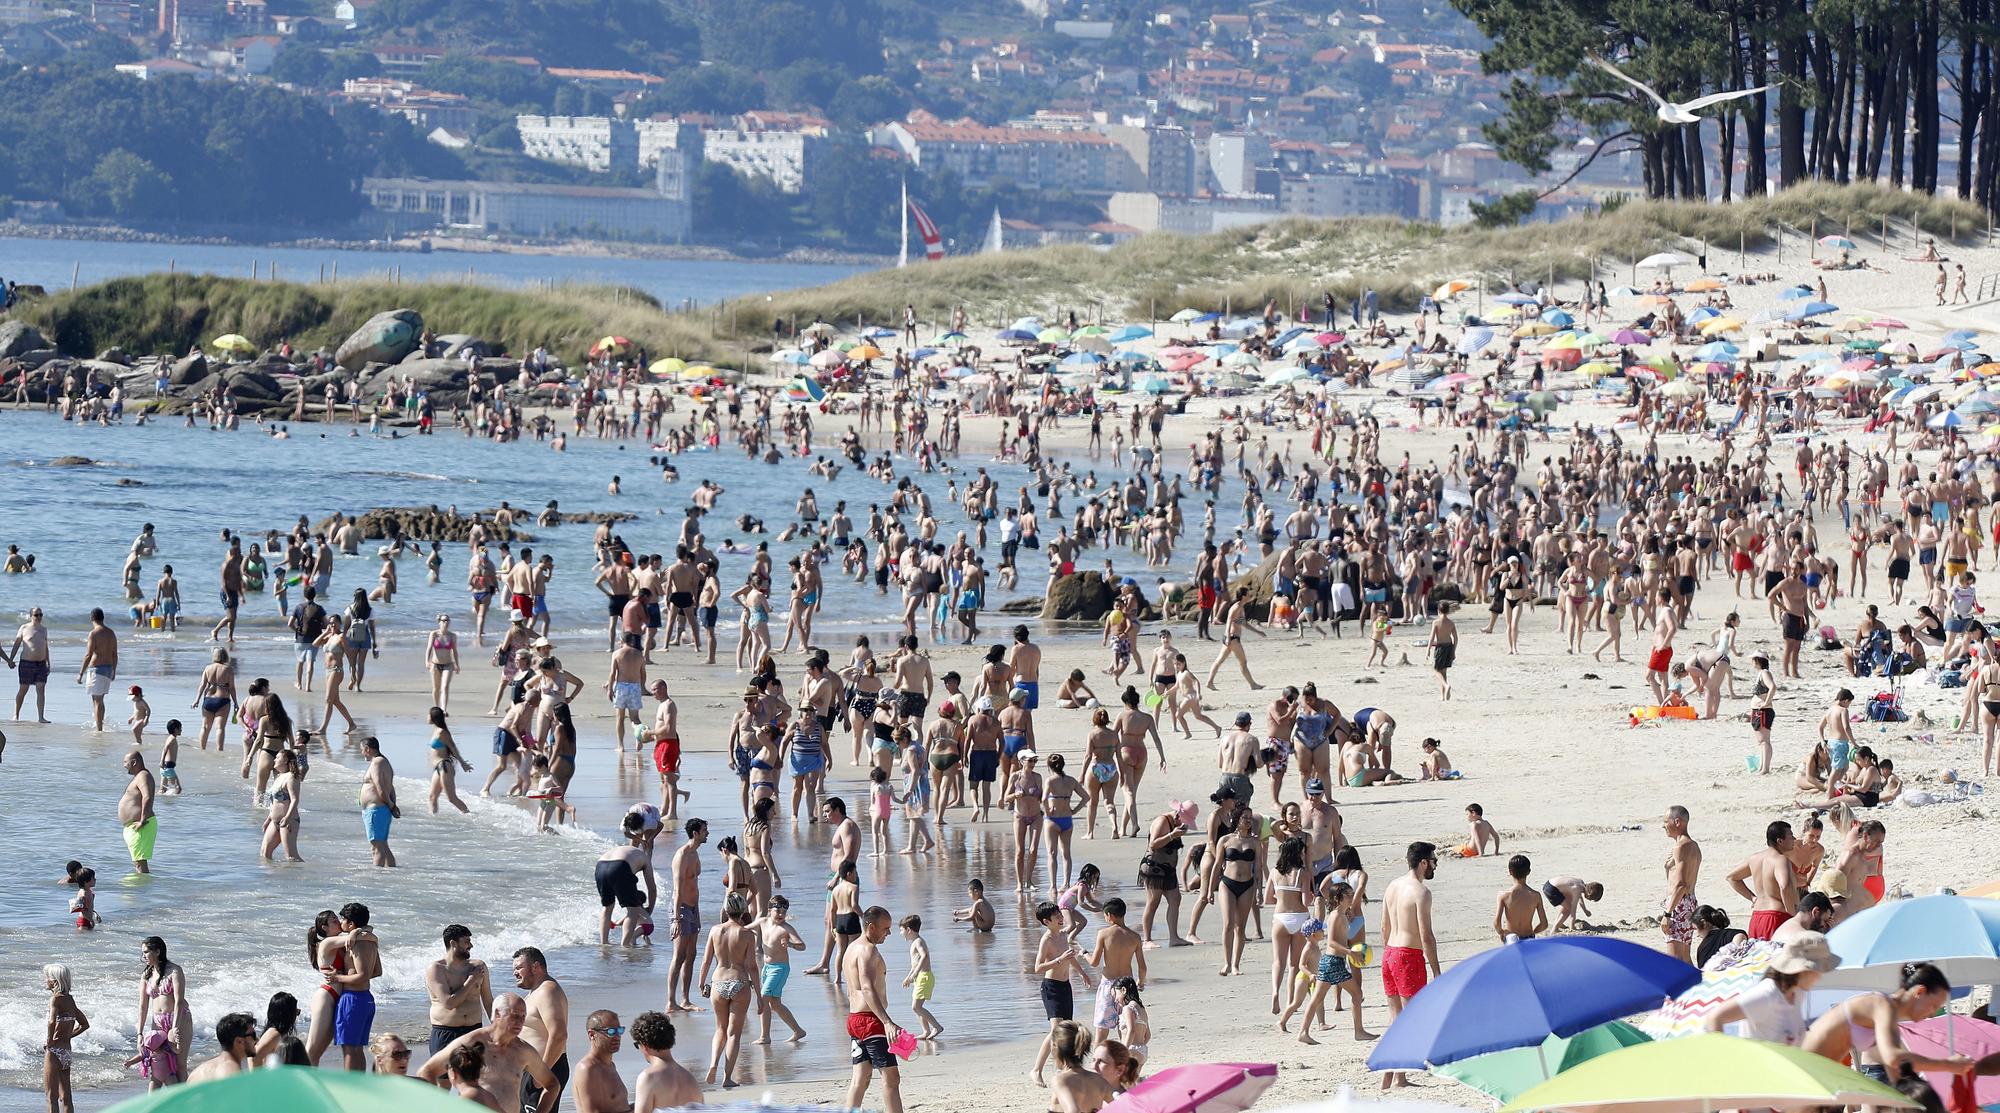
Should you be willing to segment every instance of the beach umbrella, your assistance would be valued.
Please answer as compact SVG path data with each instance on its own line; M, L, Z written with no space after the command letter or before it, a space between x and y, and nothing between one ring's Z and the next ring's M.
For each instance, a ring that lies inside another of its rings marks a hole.
M1702 360L1726 360L1733 359L1739 354L1740 350L1737 346L1725 341L1713 341L1702 346L1695 351L1694 358Z
M1653 337L1646 332L1635 328L1627 327L1615 331L1610 338L1610 342L1621 346L1646 345L1652 343Z
M1874 319L1869 327L1887 330L1901 330L1909 327L1906 323L1898 319L1884 317Z
M1610 375L1618 370L1617 366L1611 363L1599 360L1585 363L1578 367L1577 371L1586 377L1593 378Z
M1457 1081L1504 1102L1588 1060L1632 1045L1651 1041L1651 1037L1626 1022L1612 1021L1570 1037L1551 1036L1538 1046L1495 1052L1432 1068L1432 1073Z
M1254 384L1248 377L1240 373L1232 371L1216 377L1213 385L1219 389L1235 390L1239 391L1248 389Z
M1721 280L1711 277L1704 277L1690 281L1684 285L1683 289L1689 292L1708 292L1724 288L1725 284Z
M1689 323L1699 324L1722 316L1721 311L1711 306L1699 306L1687 315L1687 319Z
M1193 308L1184 308L1174 313L1169 319L1171 322L1184 324L1193 322L1202 316L1201 311Z
M654 361L648 368L649 373L658 378L667 378L676 376L688 366L685 361L674 357L670 357Z
M1432 1101L1409 1100L1373 1101L1358 1099L1344 1083L1330 1100L1287 1106L1269 1110L1259 1109L1258 1113L1465 1113L1464 1108Z
M955 349L969 345L969 339L965 333L953 331L944 334L935 341L937 347L949 349Z
M1715 317L1702 323L1699 327L1699 331L1705 336L1713 336L1721 333L1740 330L1744 323L1741 319L1732 317Z
M1840 235L1829 235L1820 237L1818 241L1819 245L1841 250L1856 250L1857 246L1852 240Z
M632 346L630 341L626 338L614 336L605 336L596 342L589 351L590 355L597 356L608 354L623 354L630 351Z
M1643 1043L1598 1056L1515 1097L1500 1113L1535 1110L1575 1113L1672 1113L1757 1108L1787 1110L1823 1106L1921 1107L1892 1087L1872 1080L1835 1061L1796 1047L1710 1032L1684 1039Z
M220 351L253 354L259 350L253 342L238 334L226 334L216 338L210 342L210 346Z
M1509 292L1495 296L1492 300L1498 304L1517 306L1522 306L1536 304L1538 300L1533 296L1516 292Z
M1572 335L1575 347L1596 347L1611 343L1610 338L1593 331L1586 331Z
M1621 286L1610 289L1609 293L1611 296L1622 297L1633 297L1639 295L1639 291L1629 286Z
M1085 350L1107 354L1113 350L1113 346L1108 336L1100 334L1081 337L1073 341L1073 348L1080 350Z
M808 365L811 358L803 351L796 349L780 349L772 353L768 358L770 362L797 365ZM656 375L670 375L678 371L678 367L664 371L659 370L660 366L668 362L667 360L656 361L650 370Z
M1560 404L1560 397L1553 392L1544 390L1530 393L1523 398L1521 404L1539 417L1553 411Z
M1943 341L1946 345L1956 346L1960 342L1965 342L1969 344L1980 334L1975 330L1962 328L1953 330L1944 336Z
M1110 358L1111 362L1119 364L1135 364L1142 365L1156 363L1155 357L1147 353L1132 349L1124 349L1114 352Z
M1556 333L1560 330L1555 325L1540 321L1531 321L1518 326L1511 334L1516 337L1535 337L1551 335Z
M919 361L946 354L941 348L926 346L915 349L909 354L911 359Z
M1030 314L1017 319L1008 327L1032 333L1040 332L1042 328L1041 318L1037 315Z
M1010 328L1000 331L997 335L997 339L1003 342L1012 343L1032 343L1036 341L1036 335L1034 331Z
M1768 325L1782 322L1788 319L1788 310L1781 306L1759 311L1748 320L1751 325Z
M1636 264L1639 269L1670 269L1676 266L1692 265L1694 260L1685 254L1674 252L1663 252L1647 256Z
M1663 396L1679 399L1687 399L1700 397L1706 394L1706 389L1699 383L1687 378L1682 378L1668 384L1660 390Z
M826 392L823 386L812 378L801 377L793 380L787 389L788 399L797 402L817 402L823 400Z
M1071 335L1072 339L1092 336L1106 336L1110 335L1111 330L1103 325L1094 324L1081 327L1075 330Z
M402 1113L468 1113L480 1107L441 1088L401 1076L287 1066L246 1071L199 1085L171 1086L119 1102L111 1108L116 1113L230 1113L250 1109L283 1110L287 1113L378 1113L390 1109Z
M1219 360L1240 350L1237 344L1221 342L1209 346L1200 350L1210 358Z
M1493 948L1456 963L1405 1005L1366 1060L1370 1070L1420 1070L1494 1051L1536 1045L1552 1034L1568 1036L1656 1005L1701 980L1697 968L1656 950L1609 936L1565 935L1526 940ZM1504 1010L1491 1006L1496 1001L1508 1002Z
M1171 1067L1153 1074L1102 1108L1102 1113L1233 1113L1250 1108L1275 1080L1278 1066L1266 1063L1217 1063Z
M1480 351L1492 342L1496 334L1493 328L1482 326L1475 326L1465 331L1454 346L1459 354L1470 355Z
M1471 288L1473 284L1462 280L1451 280L1440 285L1433 292L1433 298L1440 301L1447 300Z
M1935 963L1954 985L2000 983L2000 900L1969 898L1953 895L1937 895L1878 904L1848 918L1828 933L1828 945L1843 958L1840 967L1823 976L1818 988L1893 989L1899 984L1901 964L1914 960ZM1968 422L1959 409L1931 420L1931 427L1957 427Z
M949 380L957 380L966 378L974 374L973 369L963 365L954 365L939 372L940 377Z
M1783 290L1779 296L1779 301L1787 301L1811 298L1815 292L1813 287L1803 284L1797 284Z
M1041 343L1050 344L1061 344L1067 342L1069 338L1068 331L1058 327L1051 327L1041 330L1035 334L1035 339Z
M837 331L834 326L822 320L817 320L800 331L803 333L820 337L831 336Z
M1114 343L1122 344L1154 336L1152 329L1136 325L1126 325L1112 333L1110 338Z
M1292 366L1280 370L1267 377L1265 381L1270 385L1280 385L1309 377L1310 373L1304 367Z
M706 365L690 365L682 368L676 375L677 379L684 382L697 382L727 375L734 375L733 372L726 373Z
M1510 320L1521 315L1521 307L1508 305L1501 305L1485 314L1495 320Z
M862 342L858 340L844 339L832 345L832 349L844 353L850 352L854 349L861 346Z
M1199 353L1185 353L1164 358L1159 362L1169 370L1177 373L1186 371L1206 361L1207 357Z
M1932 417L1927 423L1928 427L1935 429L1943 429L1960 428L1966 424L1966 419L1955 411L1949 411ZM1886 983L1896 981L1895 977L1876 979Z
M1552 309L1542 314L1541 320L1562 327L1568 327L1574 324L1574 317L1566 311L1559 309Z
M1743 994L1763 980L1771 960L1779 950L1777 945L1762 941L1753 943L1748 951L1734 963L1717 969L1704 971L1700 982L1661 1004L1659 1008L1637 1021L1637 1027L1656 1040L1683 1038L1705 1031L1703 1020L1709 1012Z
M1133 389L1155 395L1167 393L1174 389L1173 383L1165 377L1156 375L1150 375L1137 380L1134 384Z
M847 351L847 358L851 360L859 360L863 361L883 358L884 354L881 349L870 343L862 343Z
M1261 360L1255 355L1249 352L1239 351L1223 357L1220 361L1221 365L1228 367L1249 368L1254 368L1261 365Z
M823 369L830 369L838 367L844 364L846 356L837 350L828 349L811 356L809 362L812 367Z
M1904 1045L1919 1056L1945 1058L1955 1054L1968 1056L1976 1060L2000 1052L2000 1025L1963 1016L1938 1016L1899 1025ZM1974 1100L1982 1109L2000 1105L2000 1076L1987 1075L1973 1078ZM1941 1096L1950 1094L1954 1076L1945 1072L1919 1072Z
M1066 356L1060 360L1059 365L1068 368L1093 368L1106 362L1106 357L1098 353L1078 351Z

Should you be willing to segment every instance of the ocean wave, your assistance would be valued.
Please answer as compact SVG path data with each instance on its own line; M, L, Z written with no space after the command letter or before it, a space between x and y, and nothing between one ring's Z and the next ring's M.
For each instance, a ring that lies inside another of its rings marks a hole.
M471 484L479 482L473 478L457 478L441 474L415 471L393 470L361 470L344 474L356 477L382 478Z

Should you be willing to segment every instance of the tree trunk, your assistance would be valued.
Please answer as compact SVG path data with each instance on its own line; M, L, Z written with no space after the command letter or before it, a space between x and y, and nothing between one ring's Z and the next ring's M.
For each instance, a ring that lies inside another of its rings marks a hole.
M1803 22L1805 18L1802 0L1776 0L1774 7L1778 79L1779 173L1780 189L1803 181L1808 172L1805 107L1797 95L1805 76L1806 44Z
M1746 154L1743 193L1747 198L1765 195L1768 170L1766 159L1767 93L1759 93L1747 99L1748 106L1745 124ZM1754 29L1749 36L1748 55L1750 68L1749 87L1764 86L1766 70L1765 41Z

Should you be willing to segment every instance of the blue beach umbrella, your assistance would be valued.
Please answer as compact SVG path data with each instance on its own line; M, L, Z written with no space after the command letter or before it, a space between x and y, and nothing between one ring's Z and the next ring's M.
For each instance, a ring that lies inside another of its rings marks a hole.
M1535 304L1537 299L1533 296L1519 293L1506 293L1495 296L1492 300L1499 304L1519 306Z
M1699 324L1704 321L1722 316L1720 311L1710 306L1701 306L1691 312L1686 319L1691 323Z
M1723 341L1712 341L1696 350L1695 358L1702 361L1733 360L1739 353L1739 349L1733 344Z
M1928 422L1928 427L1935 429L1949 429L1963 427L1966 423L1966 419L1955 411L1947 411L1931 418Z
M1150 394L1157 395L1166 393L1174 389L1171 381L1163 377L1155 375L1138 380L1133 388Z
M1814 316L1837 312L1839 308L1835 305L1824 301L1813 300L1808 302L1794 311L1804 316Z
M1976 339L1979 334L1976 330L1968 329L1956 329L1946 334L1942 341L1945 346L1969 348L1976 347Z
M1031 343L1036 341L1037 336L1036 332L1015 328L1001 330L996 337L1002 341L1024 342Z
M1540 318L1543 322L1566 328L1574 324L1574 317L1566 311L1559 309L1555 309L1548 312L1543 313Z
M1058 365L1068 368L1093 368L1106 362L1106 357L1096 352L1078 351L1065 356Z
M1596 936L1554 936L1495 947L1457 963L1408 1002L1366 1060L1369 1070L1419 1070L1500 1050L1539 1045L1551 1035L1572 1036L1604 1023L1655 1007L1701 980L1696 967L1655 950L1625 940Z
M1840 967L1821 978L1820 988L1893 988L1899 981L1901 963L1924 960L1937 965L1954 985L1981 984L2000 980L2000 900L1937 895L1882 903L1856 914L1828 932L1828 944L1842 959ZM1940 417L1958 418L1954 412Z
M1154 336L1153 330L1142 326L1128 325L1122 327L1111 334L1109 340L1115 344L1122 344Z
M1815 291L1813 287L1806 285L1800 284L1786 288L1779 296L1779 300L1786 301L1809 299L1814 295Z
M1492 342L1496 334L1494 328L1479 326L1467 330L1461 337L1455 346L1455 350L1460 354L1469 355L1480 351Z

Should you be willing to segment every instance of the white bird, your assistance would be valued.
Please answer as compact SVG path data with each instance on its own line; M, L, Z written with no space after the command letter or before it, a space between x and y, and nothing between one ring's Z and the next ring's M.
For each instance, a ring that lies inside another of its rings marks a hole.
M1649 86L1625 74L1604 59L1591 54L1589 60L1604 71L1639 90L1657 104L1656 115L1662 121L1673 124L1698 123L1704 118L1696 114L1696 110L1724 101L1751 95L1774 88L1769 85L1756 88L1712 94L1681 103L1670 103Z

